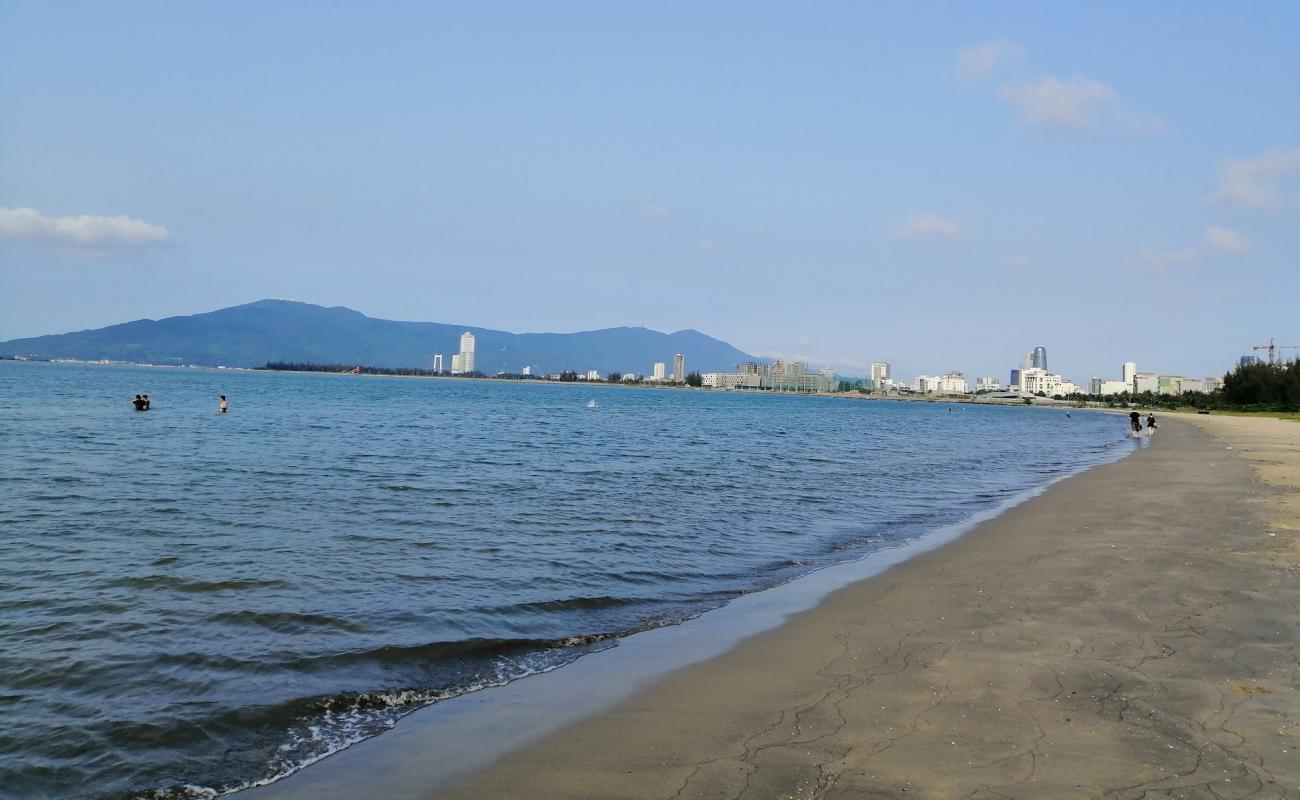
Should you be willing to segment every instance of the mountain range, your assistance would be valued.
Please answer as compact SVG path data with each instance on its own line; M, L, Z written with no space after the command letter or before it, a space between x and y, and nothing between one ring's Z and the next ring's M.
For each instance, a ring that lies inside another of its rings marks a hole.
M480 373L519 372L526 364L540 375L564 370L649 373L653 362L664 361L671 372L674 353L685 354L687 371L732 371L738 362L759 360L727 343L690 329L668 334L636 326L570 333L518 333L442 323L398 321L373 318L346 307L328 307L292 301L268 299L200 314L134 321L96 329L0 342L0 355L51 359L108 360L158 364L252 367L278 362L430 368L433 354L442 353L447 370L464 331L476 336L476 368Z

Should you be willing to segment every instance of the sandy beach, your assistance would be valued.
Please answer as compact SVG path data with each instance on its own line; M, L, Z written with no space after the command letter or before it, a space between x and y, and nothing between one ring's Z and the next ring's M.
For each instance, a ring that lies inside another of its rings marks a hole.
M824 604L709 661L681 670L613 707L522 748L430 797L611 798L943 797L1300 798L1300 705L1296 612L1300 605L1300 425L1280 420L1225 417L1168 418L1156 441L1130 457L1075 476L947 546L835 593Z

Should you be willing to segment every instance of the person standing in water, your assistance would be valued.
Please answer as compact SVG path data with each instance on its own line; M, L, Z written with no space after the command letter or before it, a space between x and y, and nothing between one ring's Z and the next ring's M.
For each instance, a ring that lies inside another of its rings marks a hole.
M150 400L148 394L142 394L143 406L143 410L146 411L150 410Z
M133 401L134 410L139 411L145 411L145 402L141 394L137 394Z
M1148 437L1153 437L1158 427L1155 419L1154 414L1149 414L1146 423Z
M1141 416L1139 412L1134 411L1129 414L1132 434L1135 437L1140 436L1142 427L1141 422Z
M227 413L228 409L228 403L225 395L221 395L219 403L219 413L223 414Z

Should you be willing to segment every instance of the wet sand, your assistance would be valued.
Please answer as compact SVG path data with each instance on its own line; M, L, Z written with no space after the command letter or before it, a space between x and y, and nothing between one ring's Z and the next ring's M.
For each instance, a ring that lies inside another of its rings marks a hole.
M1169 418L1155 441L1129 458L1076 475L948 545L832 594L824 603L712 660L683 669L594 716L581 719L428 796L440 798L1085 798L1300 798L1300 492L1300 423L1226 417Z

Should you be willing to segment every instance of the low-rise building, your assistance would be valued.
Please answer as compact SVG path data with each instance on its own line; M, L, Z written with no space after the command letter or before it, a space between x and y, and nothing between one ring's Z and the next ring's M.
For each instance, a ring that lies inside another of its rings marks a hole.
M976 379L975 392L992 392L999 391L1001 387L999 381L993 377L979 377Z
M1117 380L1101 378L1092 378L1090 394L1101 396L1109 396L1122 394L1131 391L1130 385L1121 380Z
M1222 378L1216 377L1205 377L1202 382L1202 391L1208 394L1218 390L1222 388L1223 384Z
M915 391L927 394L965 394L969 392L967 381L961 372L955 371L939 376L917 376L913 385Z
M1134 373L1132 392L1141 393L1149 392L1154 393L1159 390L1159 379L1157 375L1152 373Z

